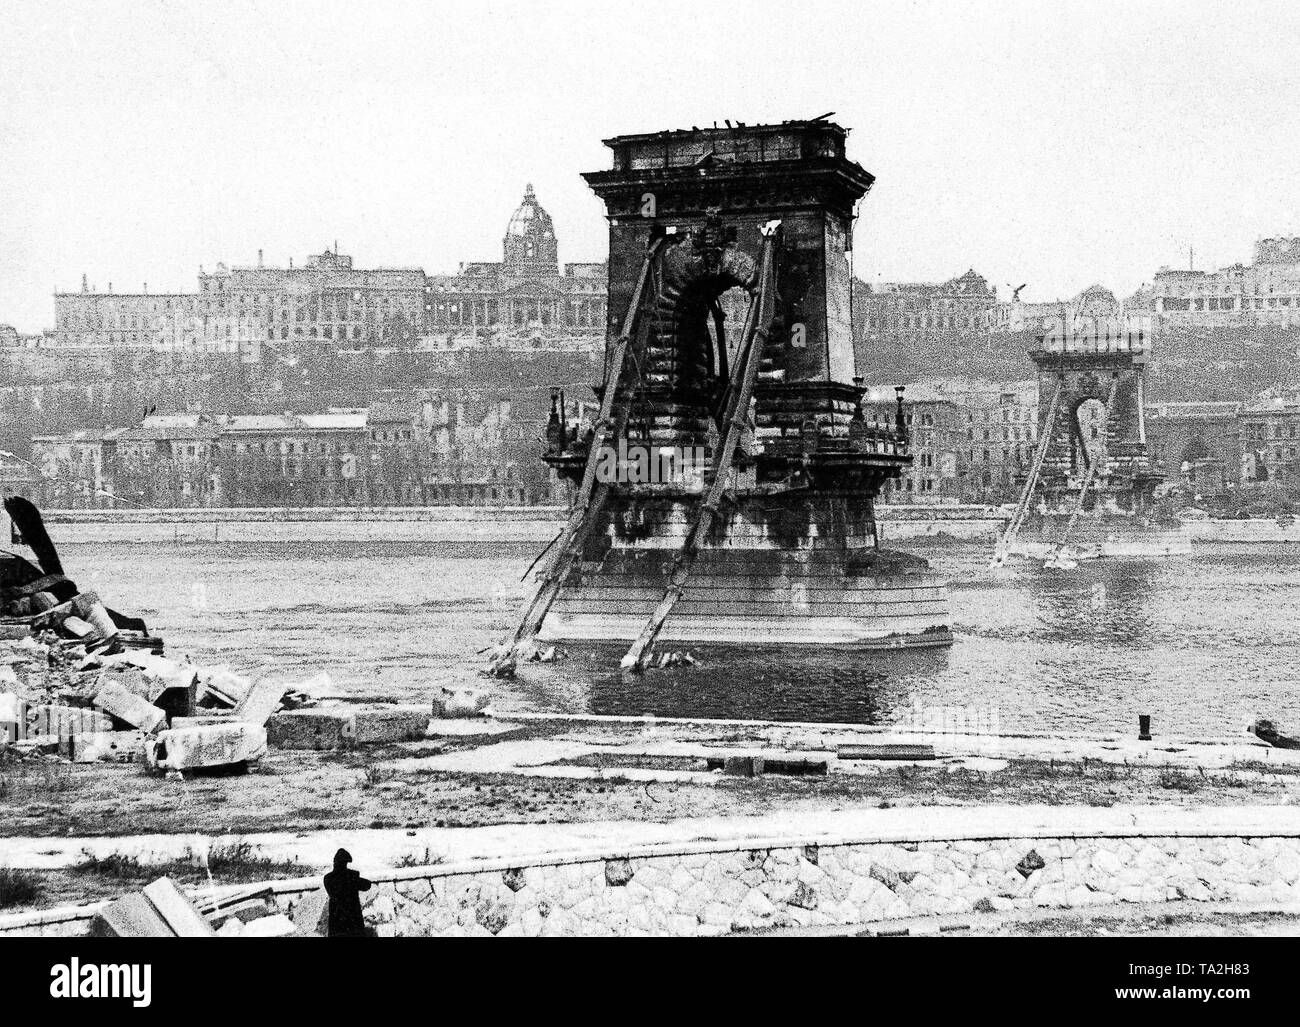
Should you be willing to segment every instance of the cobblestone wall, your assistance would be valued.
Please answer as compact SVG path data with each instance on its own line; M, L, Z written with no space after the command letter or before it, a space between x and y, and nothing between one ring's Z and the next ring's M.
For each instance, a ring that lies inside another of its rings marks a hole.
M719 934L779 925L851 924L911 916L1174 900L1300 904L1300 838L1091 838L804 846L633 857L381 882L367 897L365 915L381 936L660 934L687 935Z
M883 843L788 844L738 849L723 845L649 849L627 856L556 856L527 867L488 862L395 870L376 876L376 887L363 895L366 920L382 936L712 935L784 925L823 926L927 915L1078 907L1128 902L1229 901L1261 906L1300 905L1300 837L1181 837L994 838L990 839ZM82 934L94 909L0 916L0 936ZM287 913L320 879L276 883L278 905Z

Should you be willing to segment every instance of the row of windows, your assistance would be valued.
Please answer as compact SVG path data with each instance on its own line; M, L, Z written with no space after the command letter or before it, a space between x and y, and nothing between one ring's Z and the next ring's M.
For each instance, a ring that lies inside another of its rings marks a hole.
M1267 425L1259 422L1249 422L1244 425L1245 432L1248 439L1256 441L1264 440L1268 435ZM1277 438L1287 437L1292 438L1299 437L1297 424L1293 422L1285 426L1280 423L1273 423L1272 437Z
M875 331L896 329L911 330L946 330L973 329L981 325L981 318L948 316L930 317L888 316L890 317L867 317L863 319L866 330Z
M244 454L250 452L266 454L295 454L312 455L312 442L282 441L266 441L255 443L234 443L235 454ZM338 452L351 454L357 451L353 442L343 442L337 443L321 442L316 444L316 452L321 455L327 455Z

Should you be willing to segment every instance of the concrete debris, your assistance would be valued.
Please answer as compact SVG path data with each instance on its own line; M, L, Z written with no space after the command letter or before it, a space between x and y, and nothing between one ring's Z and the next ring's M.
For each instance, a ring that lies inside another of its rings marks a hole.
M156 909L142 893L131 893L113 901L98 912L92 920L88 932L89 937L123 938L128 937L172 937L176 936Z
M285 937L298 933L293 921L283 914L278 913L272 915L253 920L244 924L242 932L239 936L247 938L252 937Z
M116 762L135 762L142 758L143 748L147 735L141 731L109 731L75 734L68 739L68 754L75 763Z
M357 746L418 740L426 737L431 721L430 708L413 706L381 706L349 708L337 706L283 711L272 717L266 725L271 746L288 749L343 750Z
M405 706L359 708L354 712L355 724L355 741L358 745L387 743L416 740L425 737L432 719L428 707Z
M142 671L150 681L164 683L180 683L177 678L194 674L195 669L192 665L172 660L162 656L146 652L125 652L123 653L87 658L88 663L97 663L101 668L130 667Z
M264 727L280 706L281 700L288 688L284 683L262 678L254 682L251 687L231 712L231 717L240 721Z
M26 737L26 731L28 702L14 693L0 693L0 742L12 743Z
M235 708L252 687L251 679L236 674L223 664L218 666L197 668L198 687L197 704L205 708Z
M47 608L31 617L30 627L33 632L50 630L85 641L95 641L112 639L118 634L117 629L97 593L88 591L77 594L69 601Z
M89 933L90 937L210 937L216 934L189 898L184 895L169 878L163 877L152 882L140 892L132 893L113 901L98 912L91 922Z
M143 652L129 652L105 657L99 661L101 669L99 680L100 687L117 683L129 692L140 696L163 711L169 721L174 717L192 715L196 706L198 690L198 670L191 664L168 659L159 655Z
M58 757L60 749L60 741L57 736L47 735L39 735L16 741L11 747L18 755L51 756Z
M90 709L58 705L29 706L27 713L27 736L54 735L62 738L84 733L104 732L113 730L113 720L106 714Z
M274 893L268 886L259 884L246 887L216 898L210 894L201 892L196 898L196 905L215 927L224 919L233 916L245 921L263 916L274 911L272 907Z
M290 685L285 698L292 696L294 700L294 704L300 706L328 699L340 699L346 695L334 685L328 673L323 671L295 685Z
M433 716L441 718L466 717L480 716L487 708L490 700L488 693L481 689L467 687L451 688L440 686L433 699Z
M336 750L352 748L356 743L356 722L352 711L333 708L284 711L276 714L268 721L267 728L269 743L277 747L291 749Z
M183 729L230 723L233 718L225 712L218 714L205 714L186 717L176 717L172 719L169 725L172 729Z
M300 930L290 918L281 913L272 913L252 919L245 920L239 917L229 917L216 931L217 936L229 938L274 937L301 936L310 933Z
M150 770L157 772L173 771L181 774L222 769L243 769L265 756L267 748L267 732L262 726L241 722L161 731L145 745L146 762Z
M329 900L327 892L323 888L316 891L307 893L301 896L291 909L292 918L298 933L326 935L328 931L328 922Z
M27 546L36 562L7 550L0 560L0 637L34 636L47 631L60 640L74 639L102 652L116 652L131 647L161 650L163 640L150 636L143 620L108 609L94 591L83 591L65 574L55 546L35 505L21 497L9 496L3 504L21 544Z
M162 877L143 887L143 894L160 914L177 937L211 937L214 933L211 927L191 901L183 894L169 878Z
M689 652L681 651L675 651L662 654L655 665L661 668L677 666L694 666L697 662L696 658Z
M166 722L166 713L139 695L130 692L120 684L110 684L103 687L95 696L93 702L95 706L128 725L149 733L157 731Z

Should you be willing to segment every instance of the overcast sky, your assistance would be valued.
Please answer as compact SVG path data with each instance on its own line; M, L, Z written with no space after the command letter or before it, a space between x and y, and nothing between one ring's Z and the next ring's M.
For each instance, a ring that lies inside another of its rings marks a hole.
M205 2L0 0L0 320L33 331L52 325L52 291L77 288L83 271L101 288L193 291L199 265L255 263L258 248L277 266L337 242L361 266L416 266L447 273L461 261L498 259L505 224L530 180L556 223L562 261L603 260L607 243L601 208L578 174L609 165L602 137L733 120L810 118L831 111L850 130L850 155L878 177L858 224L856 270L867 281L945 279L973 266L1001 288L1027 281L1024 300L1063 298L1098 280L1125 296L1162 265L1185 266L1192 246L1197 268L1248 260L1256 236L1300 233L1296 206L1300 128L1300 5L1281 3L1137 2L780 2L480 3L209 0Z

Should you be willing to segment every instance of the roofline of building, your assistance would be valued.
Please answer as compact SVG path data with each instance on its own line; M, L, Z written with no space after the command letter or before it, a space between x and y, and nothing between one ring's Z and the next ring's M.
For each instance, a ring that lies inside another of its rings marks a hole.
M730 127L717 125L684 129L661 130L656 132L627 134L603 139L602 143L610 148L631 143L661 141L701 135L720 136L743 134L755 134L773 135L784 131L816 129L834 131L846 136L850 130L830 120L791 120L778 123L744 124L738 123Z

